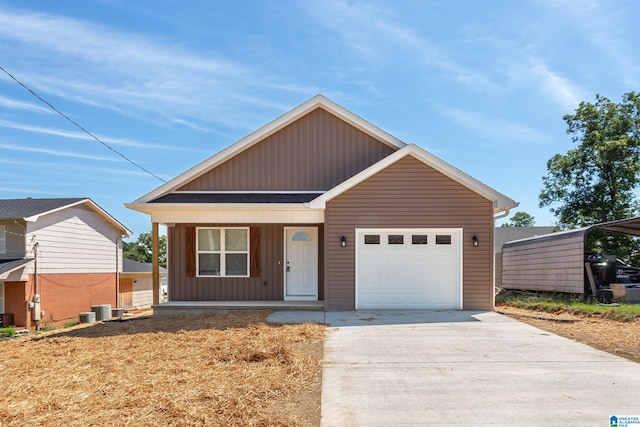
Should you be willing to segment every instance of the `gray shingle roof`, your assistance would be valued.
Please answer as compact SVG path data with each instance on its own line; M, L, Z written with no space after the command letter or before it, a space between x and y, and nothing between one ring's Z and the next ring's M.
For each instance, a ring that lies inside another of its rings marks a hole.
M154 200L150 203L306 203L318 197L321 193L316 192L312 193L307 192L295 193L258 193L171 193Z
M39 199L27 198L25 199L0 199L0 219L13 219L24 218L40 214L84 200L88 198L45 198Z
M10 272L34 260L33 258L24 258L26 259L8 260L0 260L0 274Z
M131 259L123 258L123 272L128 273L152 273L152 263L141 263ZM160 266L159 269L160 272L166 272L166 269Z

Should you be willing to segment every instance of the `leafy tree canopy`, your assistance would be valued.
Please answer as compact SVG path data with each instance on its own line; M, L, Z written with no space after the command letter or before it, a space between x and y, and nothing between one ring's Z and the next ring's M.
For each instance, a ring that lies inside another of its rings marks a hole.
M123 242L123 257L129 259L144 263L152 263L152 233L141 233L136 242ZM159 252L159 265L166 268L166 257L167 235L160 235L158 240Z
M636 216L640 206L636 194L640 181L640 96L633 92L624 94L619 104L597 94L594 102L581 102L575 113L563 116L568 126L567 130L576 146L565 154L556 154L547 163L547 175L543 177L544 187L539 196L540 207L549 206L551 211L559 219L559 229L571 229ZM621 257L632 257L637 250L637 240L627 236L614 236L594 232L587 243L587 249L603 253L616 254Z
M527 212L521 212L517 212L510 218L510 222L505 223L500 226L502 227L530 227L535 225L535 218Z

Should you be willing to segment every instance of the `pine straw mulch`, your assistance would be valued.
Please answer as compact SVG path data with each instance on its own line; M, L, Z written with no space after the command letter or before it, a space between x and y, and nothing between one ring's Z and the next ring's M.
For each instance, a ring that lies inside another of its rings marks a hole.
M294 426L320 425L321 361L325 327L319 324L273 325L265 323L268 310L220 315L195 316L166 319L140 318L120 322L114 321L23 337L0 342L1 395L0 400L0 426L36 425L41 426Z
M523 322L530 324L539 328L627 359L636 362L640 363L640 319L629 321L618 321L604 315L600 316L595 315L589 316L582 314L567 312L559 312L555 313L527 310L506 305L496 307L497 311Z

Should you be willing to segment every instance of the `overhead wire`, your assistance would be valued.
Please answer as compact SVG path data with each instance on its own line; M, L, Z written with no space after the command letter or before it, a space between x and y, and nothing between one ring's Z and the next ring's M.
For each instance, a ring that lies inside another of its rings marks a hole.
M58 114L74 125L86 134L113 152L121 157L126 161L150 175L163 182L168 182L140 165L115 149L79 124L64 113L59 110L53 105L15 77L3 67L0 65L0 70L9 76L13 80L29 92L40 101L45 104Z

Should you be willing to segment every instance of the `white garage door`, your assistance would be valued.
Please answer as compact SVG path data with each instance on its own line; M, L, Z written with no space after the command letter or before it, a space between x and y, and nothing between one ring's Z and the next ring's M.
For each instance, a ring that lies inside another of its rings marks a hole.
M462 264L461 249L462 229L357 229L356 234L356 309L462 309Z

